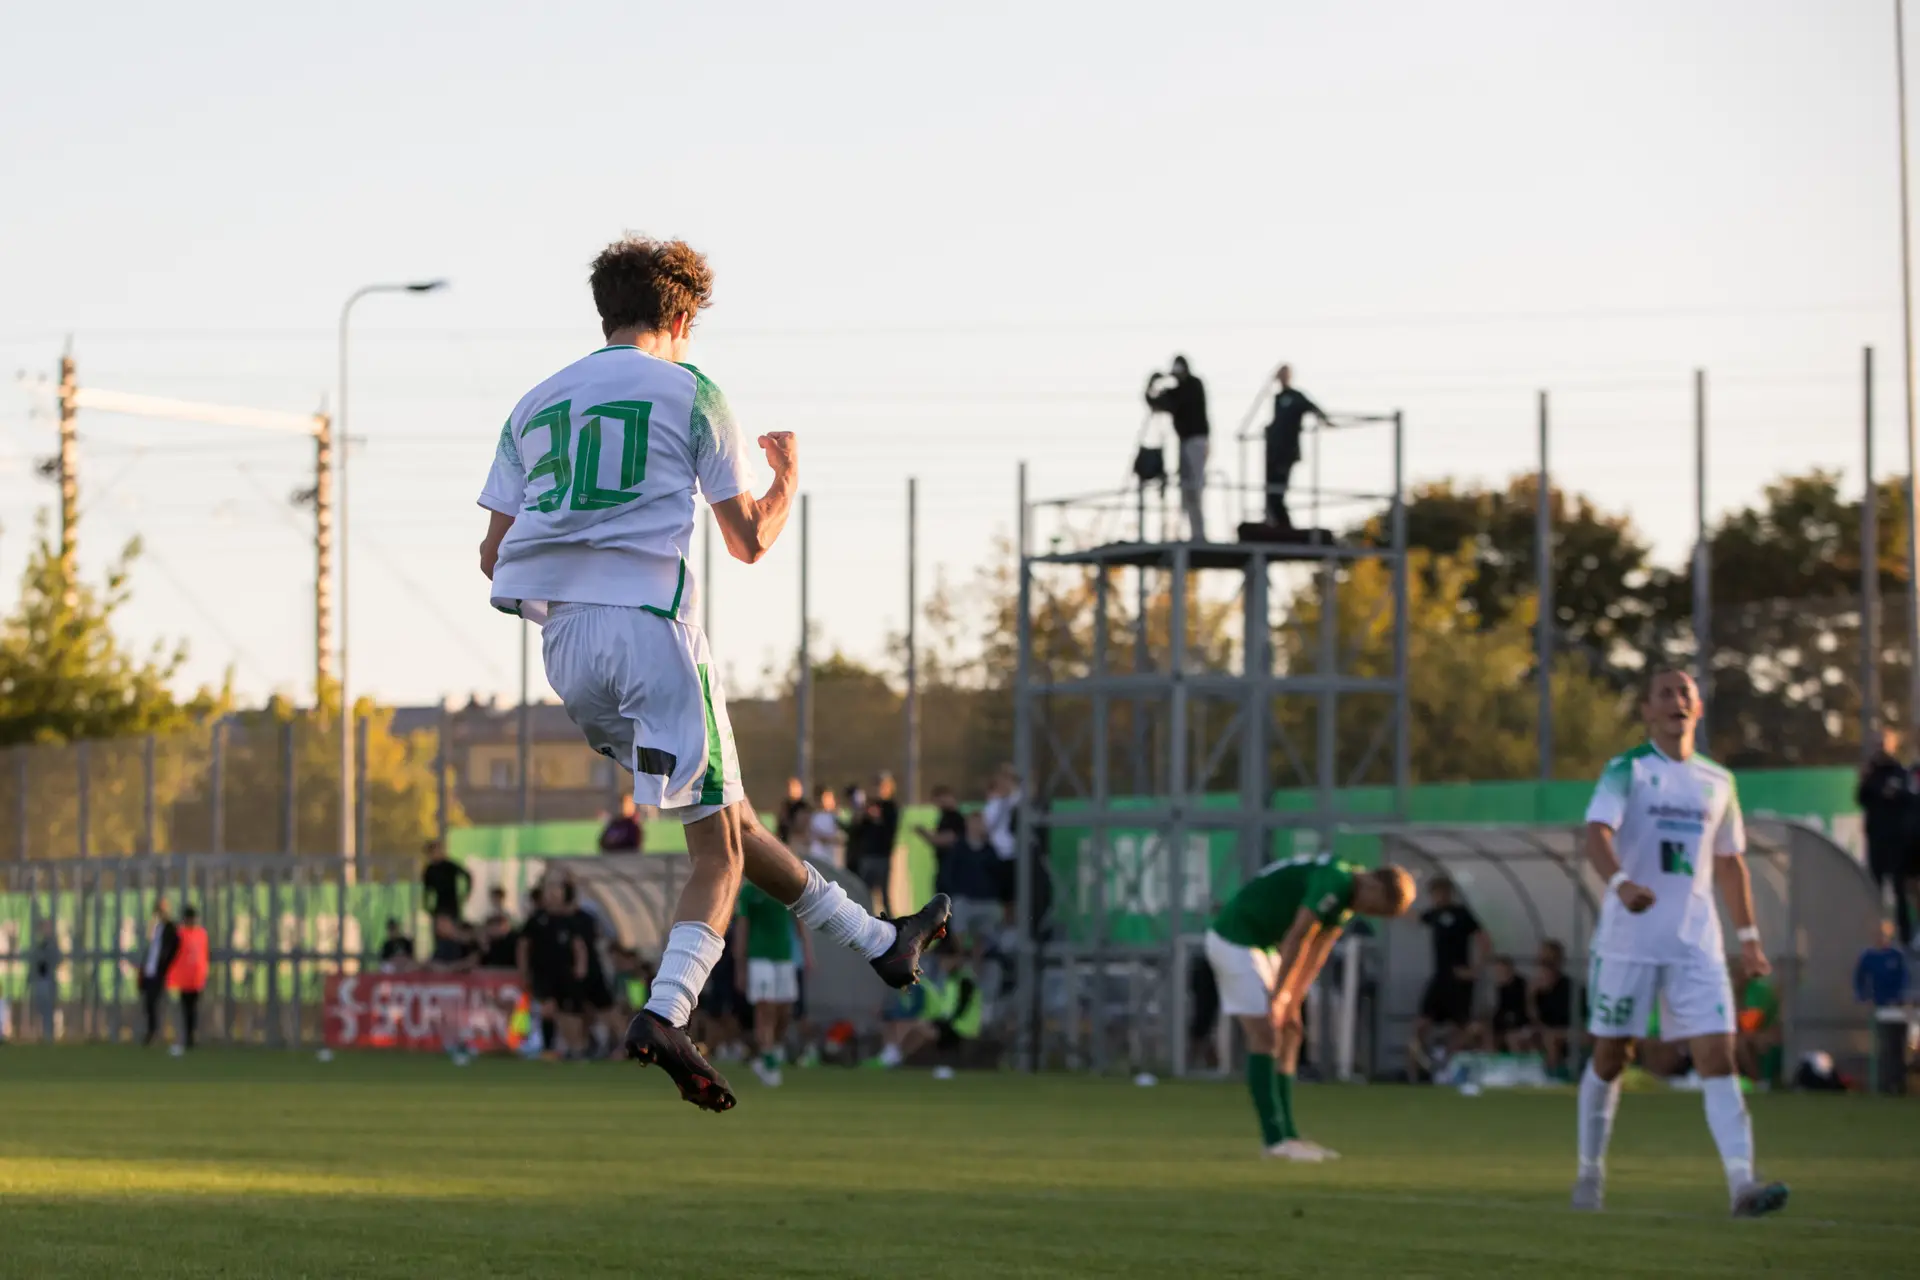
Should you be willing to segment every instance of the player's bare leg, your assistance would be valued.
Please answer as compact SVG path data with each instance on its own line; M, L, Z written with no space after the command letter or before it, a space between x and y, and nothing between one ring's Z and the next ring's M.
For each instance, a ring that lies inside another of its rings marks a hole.
M946 933L952 905L946 895L936 894L920 911L897 921L882 920L851 899L844 889L797 856L765 829L746 800L732 806L740 814L745 878L789 908L802 924L863 955L887 985L901 989L918 981L920 956Z
M1293 1124L1291 1108L1291 1078L1289 1074L1284 1089L1277 1068L1279 1037L1271 1019L1265 1016L1236 1015L1247 1049L1246 1074L1247 1084L1260 1124L1264 1153L1267 1157L1303 1163L1317 1163L1325 1158L1324 1154L1300 1141Z
M1323 1160L1338 1160L1340 1154L1300 1135L1293 1113L1293 1088L1299 1058L1304 1042L1304 1026L1301 1011L1296 1003L1289 1019L1276 1030L1275 1070L1281 1103L1290 1138Z
M1572 1208L1582 1211L1599 1212L1604 1206L1605 1158L1620 1094L1620 1078L1630 1056L1630 1038L1596 1038L1593 1042L1593 1055L1581 1079L1578 1092L1578 1175L1572 1194Z
M1790 1195L1786 1184L1759 1179L1754 1170L1751 1122L1735 1071L1735 1040L1729 1033L1694 1037L1690 1044L1694 1064L1702 1080L1702 1091L1708 1125L1723 1161L1728 1184L1731 1210L1734 1217L1761 1217L1784 1208Z
M724 932L732 917L742 875L743 856L738 806L729 806L685 826L691 872L675 910L674 921L646 1007L631 1021L626 1034L626 1054L646 1066L658 1065L667 1072L685 1099L708 1111L730 1110L736 1100L725 1079L711 1066L686 1034L686 1026L714 965L725 951Z

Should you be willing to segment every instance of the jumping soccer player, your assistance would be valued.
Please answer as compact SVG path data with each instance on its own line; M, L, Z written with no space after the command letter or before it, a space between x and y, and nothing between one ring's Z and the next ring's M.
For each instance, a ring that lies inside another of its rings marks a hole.
M1593 945L1591 967L1593 1053L1578 1090L1578 1176L1571 1196L1574 1209L1596 1211L1603 1207L1605 1156L1632 1038L1646 1026L1655 996L1665 1041L1686 1041L1702 1082L1707 1123L1723 1160L1734 1217L1758 1217L1783 1208L1789 1188L1755 1178L1750 1118L1735 1075L1734 1002L1713 895L1715 884L1737 928L1742 967L1750 977L1771 970L1757 930L1745 850L1744 827L1733 776L1693 749L1701 702L1693 678L1678 670L1659 670L1650 680L1641 708L1650 740L1608 762L1587 811L1586 856L1606 885Z
M1265 1156L1307 1163L1337 1158L1337 1153L1301 1138L1293 1120L1292 1089L1304 1032L1300 1008L1351 914L1393 918L1406 912L1415 898L1412 876L1398 866L1369 871L1321 855L1296 857L1271 864L1239 890L1219 912L1205 940L1206 955L1216 977L1222 1012L1237 1019L1247 1044L1246 1080L1258 1118Z
M697 585L688 565L697 494L709 503L730 555L751 565L768 552L787 521L797 483L797 448L791 432L757 438L775 477L763 497L753 497L743 439L718 388L685 360L696 315L711 301L712 273L704 258L683 242L627 238L608 247L592 264L590 282L606 345L547 378L521 399L503 427L480 505L493 513L479 555L495 607L542 625L546 677L591 746L633 771L636 803L676 814L684 823L691 867L647 1003L628 1026L627 1056L665 1069L685 1099L711 1112L728 1110L736 1097L684 1032L693 1006L720 954L743 875L790 909L804 924L859 952L895 988L915 982L921 952L944 932L948 909L942 896L898 923L877 919L767 835L746 804L720 679L697 619Z

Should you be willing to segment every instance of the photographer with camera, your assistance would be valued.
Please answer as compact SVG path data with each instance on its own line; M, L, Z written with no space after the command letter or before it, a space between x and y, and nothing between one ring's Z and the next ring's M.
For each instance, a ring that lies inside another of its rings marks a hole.
M1179 445L1179 477L1182 505L1187 522L1190 541L1205 542L1202 496L1209 453L1209 428L1204 387L1201 381L1192 375L1185 356L1175 356L1169 372L1151 374L1146 385L1145 400L1151 410L1168 414Z

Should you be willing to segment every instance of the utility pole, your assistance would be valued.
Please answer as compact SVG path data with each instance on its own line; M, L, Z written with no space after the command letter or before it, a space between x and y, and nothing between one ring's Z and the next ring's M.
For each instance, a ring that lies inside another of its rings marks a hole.
M77 386L72 358L63 356L60 395L61 430L62 566L72 565L75 514L74 423L80 409L142 417L306 435L315 441L316 473L314 487L293 494L295 505L312 502L315 509L315 554L316 706L329 675L331 616L327 588L333 552L334 505L331 470L333 423L325 412L308 415L179 400ZM70 566L67 570L69 583L74 581Z
M70 340L59 361L57 475L60 492L60 544L59 563L63 580L63 600L70 609L76 601L77 568L76 564L78 507L77 496L77 378Z
M315 483L312 494L315 516L315 579L314 583L315 703L316 709L332 672L332 617L329 587L332 580L334 520L333 501L333 433L331 416L323 413L317 415L314 429L315 451Z

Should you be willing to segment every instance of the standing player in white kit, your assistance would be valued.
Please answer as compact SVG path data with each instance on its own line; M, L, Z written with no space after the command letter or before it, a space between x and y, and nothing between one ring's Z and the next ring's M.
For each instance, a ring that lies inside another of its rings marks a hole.
M718 388L685 360L695 316L711 299L712 273L704 258L683 242L627 238L608 247L592 265L591 286L607 344L556 373L523 397L503 427L480 505L493 513L480 553L495 607L542 625L546 677L591 746L633 771L636 801L674 814L684 821L691 868L646 1006L628 1026L627 1055L667 1071L685 1099L714 1112L734 1106L734 1094L685 1033L688 1017L721 953L743 875L784 904L807 926L862 953L891 987L912 985L922 951L944 934L949 906L943 895L898 922L877 919L764 831L746 801L721 686L697 618L697 591L688 563L698 493L711 507L730 554L751 565L767 553L786 523L797 482L797 450L792 433L770 433L757 439L775 478L763 497L752 497L743 439Z
M1685 672L1663 668L1652 675L1641 706L1649 740L1608 763L1587 811L1586 856L1606 884L1593 943L1589 985L1593 1054L1578 1087L1578 1173L1572 1207L1595 1212L1603 1206L1605 1157L1630 1044L1645 1033L1654 999L1661 1001L1660 1032L1669 1041L1687 1040L1703 1086L1706 1117L1725 1169L1732 1212L1737 1217L1759 1217L1785 1207L1788 1188L1755 1177L1751 1122L1734 1068L1734 1004L1714 892L1716 885L1738 932L1742 965L1750 976L1768 973L1769 964L1756 926L1741 812L1732 773L1693 749L1701 706L1696 684Z

